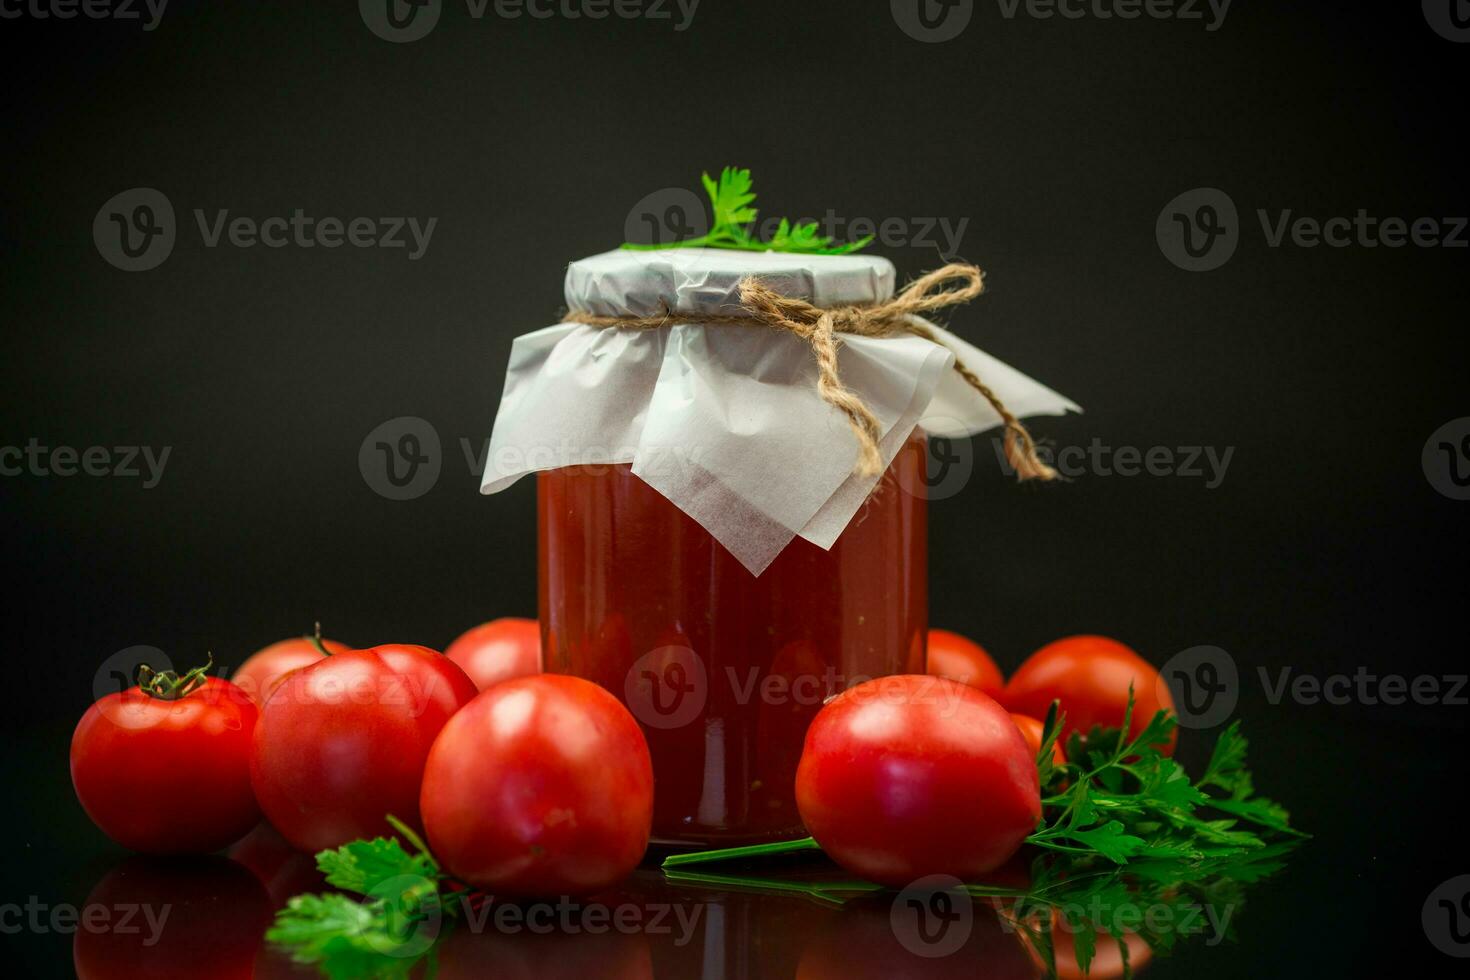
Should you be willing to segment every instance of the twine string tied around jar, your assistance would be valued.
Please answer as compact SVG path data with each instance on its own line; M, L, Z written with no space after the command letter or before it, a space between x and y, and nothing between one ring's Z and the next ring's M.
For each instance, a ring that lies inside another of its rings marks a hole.
M656 316L610 316L581 311L569 311L562 320L602 328L651 330L674 324L742 326L761 325L790 332L808 342L818 364L817 390L822 399L846 417L859 443L856 472L867 477L882 472L879 423L862 399L842 382L838 369L839 334L878 338L907 333L944 346L929 326L914 318L922 314L968 302L984 292L983 271L969 263L952 263L916 279L889 300L874 304L821 307L799 298L782 295L758 277L745 277L737 286L742 314L664 310ZM1019 480L1055 480L1058 472L1040 458L1028 429L958 356L952 365L961 378L990 404L1005 424L1004 453Z

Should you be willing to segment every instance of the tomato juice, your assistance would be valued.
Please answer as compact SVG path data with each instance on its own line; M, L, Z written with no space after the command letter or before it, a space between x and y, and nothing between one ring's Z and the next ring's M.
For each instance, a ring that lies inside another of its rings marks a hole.
M806 730L825 698L874 676L924 672L927 619L927 517L924 493L925 438L917 429L830 551L795 537L759 577L752 574L695 521L622 465L564 467L538 474L539 594L545 670L593 680L625 701L642 727L650 747L655 777L654 839L700 843L739 843L799 836L804 832L794 803L794 778Z

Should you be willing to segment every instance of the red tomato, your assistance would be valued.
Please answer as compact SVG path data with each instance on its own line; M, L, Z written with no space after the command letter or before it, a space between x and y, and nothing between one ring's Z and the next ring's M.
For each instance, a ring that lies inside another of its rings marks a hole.
M1129 732L1139 734L1158 710L1175 711L1165 686L1158 683L1158 672L1129 647L1105 637L1084 635L1065 638L1044 646L1025 661L1008 682L1002 700L1011 712L1045 718L1052 700L1060 700L1065 719L1061 738L1063 743L1074 730L1085 734L1094 725L1121 727L1132 683L1135 703ZM1175 741L1173 733L1164 751L1172 753Z
M449 871L462 880L498 895L542 897L591 894L625 877L640 861L649 840L653 803L653 773L648 747L636 720L615 697L594 683L570 676L544 674L505 681L484 692L450 721L435 742L424 771L421 806L430 849Z
M74 970L80 980L192 980L203 976L215 980L251 980L254 962L272 915L266 893L248 870L223 857L207 856L182 860L133 856L109 872L88 894L73 941Z
M1012 713L1011 718L1021 732L1031 750L1033 758L1039 755L1044 735L1044 723L1029 716ZM1065 755L1059 740L1053 744L1053 761L1058 765L1065 763Z
M940 629L929 629L928 634L928 657L926 669L929 674L948 678L977 688L997 699L1004 686L1003 674L992 658L980 645L957 633Z
M1024 738L1001 705L972 686L923 674L879 678L850 688L825 705L810 725L796 779L797 804L806 826L827 854L850 872L883 884L904 886L931 874L946 874L968 881L996 868L1013 855L1041 817L1037 766Z
M273 691L283 676L293 670L322 660L323 654L317 646L317 638L312 636L290 638L274 643L254 653L233 673L231 680L259 703L263 703ZM323 638L319 641L329 654L343 653L351 649L347 645L333 640Z
M262 810L279 832L298 849L314 852L358 839L392 833L384 818L391 814L413 827L419 825L418 794L428 750L449 717L475 697L475 686L459 667L437 652L422 646L391 644L333 655L289 674L262 708L251 755L251 778Z
M70 750L71 775L77 796L89 817L109 838L130 849L152 854L205 853L221 849L247 832L260 818L249 779L249 750L258 712L250 698L232 683L197 672L184 676L197 678L167 699L138 686L103 697L88 709L75 729Z
M540 626L536 620L516 618L501 618L473 627L453 641L445 651L445 655L460 666L481 691L503 680L540 673L542 669Z

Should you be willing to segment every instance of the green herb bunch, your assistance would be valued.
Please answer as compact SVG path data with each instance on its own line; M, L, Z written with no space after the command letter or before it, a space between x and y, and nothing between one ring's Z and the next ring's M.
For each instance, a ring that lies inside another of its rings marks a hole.
M646 244L624 243L621 248L636 250L700 247L831 255L849 254L865 247L872 239L872 234L846 244L838 244L829 236L819 235L817 221L795 222L782 218L770 240L762 241L750 232L759 212L752 205L756 199L750 170L726 166L717 181L705 173L700 178L711 203L712 219L710 231L704 235L668 244Z
M1049 968L1055 970L1050 928L1054 918L1073 935L1078 967L1087 971L1101 933L1117 939L1128 976L1126 934L1136 933L1157 952L1167 953L1180 939L1207 929L1205 913L1229 915L1243 904L1246 887L1282 869L1285 856L1307 836L1292 828L1285 808L1256 794L1246 760L1248 744L1237 721L1221 732L1202 777L1192 781L1181 765L1160 750L1171 741L1177 723L1173 716L1159 711L1136 736L1127 737L1133 708L1131 697L1122 729L1092 729L1085 738L1073 732L1066 747L1066 764L1055 765L1052 752L1062 725L1054 705L1038 758L1043 800L1043 823L1027 842L1045 851L1032 862L1031 885L1009 909Z
M445 925L444 916L457 914L465 895L454 895L455 886L415 832L390 815L388 822L415 850L411 853L396 839L360 840L316 854L317 866L332 887L364 896L360 899L344 893L308 894L291 898L265 937L288 951L295 962L314 965L332 980L354 980L366 977L406 980L416 966L431 956Z

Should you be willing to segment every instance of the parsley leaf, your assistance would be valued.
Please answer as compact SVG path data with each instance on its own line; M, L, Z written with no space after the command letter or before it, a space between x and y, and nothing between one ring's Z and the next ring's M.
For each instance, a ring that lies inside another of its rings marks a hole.
M344 890L369 895L399 879L429 879L437 870L427 852L409 856L397 839L379 838L369 841L355 841L334 850L322 851L317 856L317 866L326 877L328 884Z
M1124 826L1120 821L1112 820L1093 829L1081 830L1071 829L1065 836L1088 845L1100 855L1118 864L1126 863L1129 858L1142 852L1147 846L1144 839L1124 833Z
M669 244L638 244L625 242L621 248L636 250L657 250L667 248L706 247L753 251L773 251L812 254L838 255L856 252L872 241L872 234L852 242L840 244L829 236L819 234L817 221L795 222L782 218L769 241L762 241L751 233L750 227L756 220L759 211L752 206L756 197L749 169L726 166L717 180L704 173L700 179L711 204L712 220L710 231L704 235Z
M294 962L318 965L331 980L349 980L366 977L406 978L422 956L418 946L425 944L411 924L407 929L384 912L380 903L360 903L344 895L296 895L277 916L275 924L266 934L266 939L288 949Z
M418 835L390 815L388 821L418 852L410 854L397 839L360 840L316 854L317 864L331 886L365 896L363 901L344 894L298 895L279 912L265 939L286 949L296 962L314 964L334 980L367 977L407 978L416 964L432 952L442 914L455 911L440 892L446 879Z
M711 200L715 226L733 229L753 222L757 216L757 209L747 206L754 202L756 196L752 190L753 182L749 170L725 167L717 184L707 173L701 175L703 186Z

